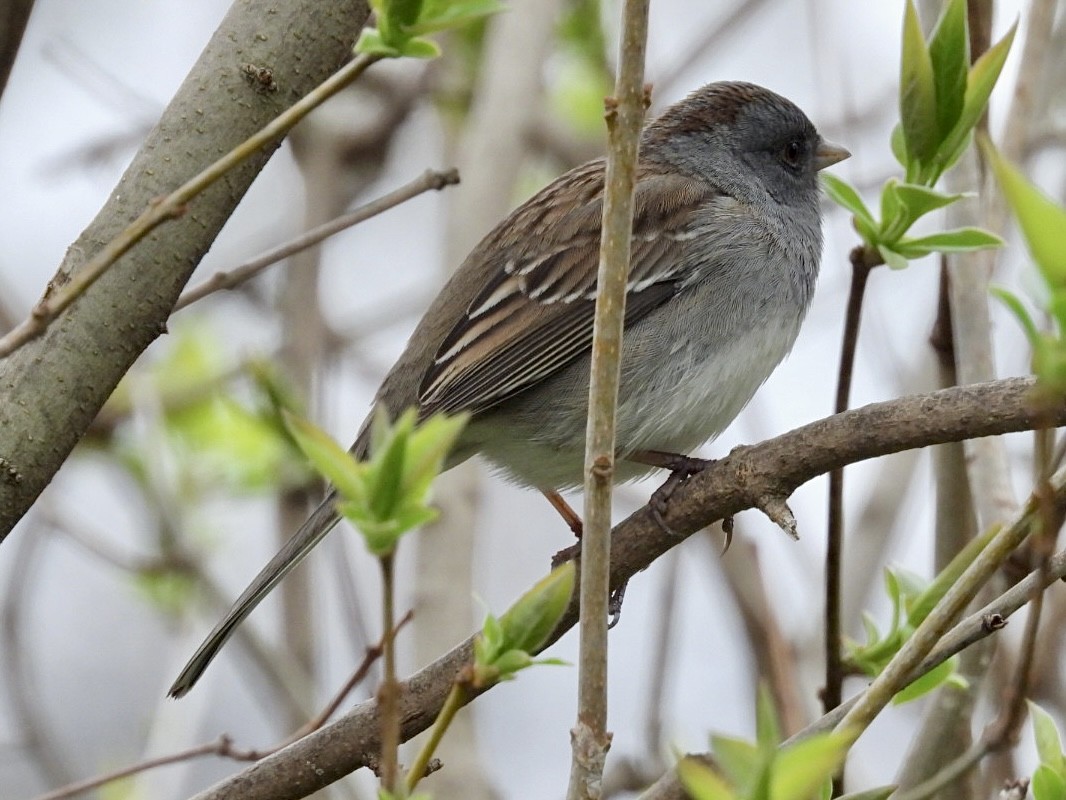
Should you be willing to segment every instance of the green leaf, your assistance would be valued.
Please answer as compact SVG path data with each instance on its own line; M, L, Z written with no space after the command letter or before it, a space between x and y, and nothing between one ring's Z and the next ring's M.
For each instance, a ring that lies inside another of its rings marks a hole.
M993 87L998 79L1014 38L1017 28L1017 21L1004 37L979 57L969 72L963 109L953 129L939 149L938 155L942 170L946 169L965 147L965 141L970 135L984 111Z
M899 164L906 169L910 161L907 152L905 139L902 125L898 122L894 127L891 133L890 140L891 151Z
M428 59L438 58L441 54L441 49L437 44L428 39L418 37L407 40L399 47L400 55L413 58Z
M1041 763L1049 767L1062 777L1066 779L1066 762L1063 755L1062 746L1058 731L1054 721L1049 714L1033 701L1027 701L1036 747Z
M423 422L411 433L407 446L407 454L402 489L402 493L424 499L432 482L442 470L445 461L466 424L469 414L460 414L453 416L434 414Z
M1047 310L1057 322L1060 333L1066 331L1066 287L1059 289L1052 289L1051 296L1047 302Z
M773 696L768 687L765 683L761 683L758 690L756 705L756 738L760 748L767 752L771 752L776 749L781 740L780 726L774 705Z
M886 183L881 192L881 220L879 240L891 246L906 227L906 221L903 217L905 209L895 190L899 182L894 178L890 178Z
M503 648L520 650L531 653L537 651L552 633L569 605L575 582L575 567L572 561L558 566L525 593L500 619L502 634Z
M964 103L970 59L967 19L967 5L965 0L950 0L930 37L929 50L933 68L936 91L938 129L941 140L947 137L960 117Z
M717 760L728 777L742 792L745 796L750 796L749 789L755 785L765 771L765 759L758 747L751 743L738 738L716 735L711 737L712 749Z
M1004 242L999 236L980 228L972 227L963 227L916 238L905 238L894 244L894 249L904 257L912 259L919 258L934 252L948 253L969 252L1003 246Z
M771 800L808 800L819 788L823 782L833 776L843 762L851 741L848 737L834 732L812 736L780 751L774 763L771 781Z
M408 438L414 423L414 413L411 409L398 419L386 438L383 450L370 452L371 457L369 509L377 519L386 519L395 513L398 500L401 495ZM378 425L383 418L376 416L371 424Z
M822 184L828 196L836 203L852 213L855 217L859 218L872 229L876 230L878 226L876 221L856 190L844 180L830 173L822 172L820 176Z
M981 141L982 148L993 169L1025 239L1032 256L1049 287L1055 288L1066 285L1066 211L1027 179L1012 165L1001 157L992 145L986 140Z
M1040 764L1034 772L1030 788L1035 800L1066 800L1066 779L1046 765Z
M423 12L423 0L388 0L385 4L387 18L391 26L404 30L418 21Z
M369 55L375 55L392 58L400 56L400 50L386 42L380 30L376 28L363 28L354 47L354 52Z
M838 800L887 800L897 790L897 786L891 785L847 794L838 798Z
M1038 345L1042 334L1023 303L1014 293L1003 287L993 286L989 290L992 295L996 297L1012 312L1019 322L1031 346L1035 349Z
M366 490L364 478L364 467L322 430L310 422L283 410L283 420L297 445L314 467L319 472L336 488L341 497L354 502L364 501L366 497Z
M909 217L912 222L933 211L944 207L962 199L977 196L971 193L945 194L921 185L906 183L898 183L895 187L895 192L899 200L907 210Z
M497 0L427 0L422 14L417 22L405 28L410 34L419 35L457 28L489 15L504 11L506 6Z
M708 766L692 758L684 758L677 765L678 775L688 795L693 800L739 800L737 796L727 783Z
M878 245L877 249L885 263L893 270L902 270L907 268L909 264L908 260L901 254L890 248L885 245Z
M900 84L900 115L908 157L912 163L927 164L935 153L940 140L937 129L936 93L932 63L921 28L920 21L912 0L907 0L903 24Z
M916 679L893 697L893 704L900 705L920 697L945 683L955 674L957 665L957 658L953 657L942 663L925 674Z

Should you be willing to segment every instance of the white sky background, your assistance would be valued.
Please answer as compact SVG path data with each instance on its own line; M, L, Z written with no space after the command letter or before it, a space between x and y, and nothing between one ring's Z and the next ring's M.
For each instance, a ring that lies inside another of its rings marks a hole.
M86 170L71 156L88 144L120 134L158 113L189 70L226 8L214 0L39 0L0 109L0 171L7 187L0 217L0 287L6 304L24 315L73 241L106 199L133 152L131 148ZM167 629L121 577L63 543L43 549L28 597L29 660L54 733L81 777L143 757L146 741L154 754L230 733L244 746L266 745L276 737L251 697L256 682L241 682L237 660L221 657L194 693L179 703L161 701L166 687L209 624L179 634ZM867 188L891 174L888 133L894 120L900 2L853 3L839 0L781 0L752 17L725 46L704 56L654 97L659 108L712 79L741 79L763 84L795 100L828 136L850 148L855 157L833 170ZM751 664L728 644L743 632L715 568L716 556L703 537L682 546L676 668L669 679L663 722L680 749L704 749L710 730L748 736L753 731ZM857 240L840 213L829 212L822 275L810 317L792 354L733 426L705 452L713 456L787 430L830 413L848 277L847 253ZM566 786L576 669L555 667L533 670L476 702L488 764L507 798L561 797ZM435 237L446 193L423 197L334 240L325 250L325 311L339 322L440 276ZM935 310L936 264L931 258L902 273L876 272L871 281L860 343L853 406L931 387L932 355L926 343ZM821 577L826 481L816 479L791 499L803 540L794 544L753 511L737 518L742 535L756 539L780 621L817 667L821 659ZM568 533L539 495L488 479L476 592L498 611L545 571L551 554L568 543ZM659 564L633 579L621 623L611 637L613 755L642 753L649 637L665 567ZM295 169L284 148L265 170L192 281L197 282L299 232L302 205ZM116 471L86 458L65 467L49 491L62 493L62 506L134 553L145 520ZM214 566L234 597L271 553L256 532L270 523L269 512L253 503L203 509L202 520L221 539ZM653 2L648 77L653 83L731 5L683 0ZM890 781L919 706L888 711L862 743L853 773L857 783ZM442 162L440 134L433 112L422 110L403 133L379 187L389 189ZM376 387L343 368L329 382L324 422L339 439L350 440ZM4 685L0 688L0 796L20 799L44 788L12 743L18 739ZM928 574L932 501L925 490L901 514L892 558ZM277 342L277 331L253 330L239 300L203 309L239 358L260 353ZM211 760L148 777L144 797L181 797L237 766ZM79 69L78 54L116 78L142 102L126 100L113 88L91 93L66 72ZM1011 323L997 313L1002 375L1022 373L1026 362ZM358 658L342 630L329 650L329 686L338 683ZM877 465L861 465L848 471L849 513L860 510ZM374 340L373 362L387 368L413 321ZM624 490L617 517L645 500L654 483ZM12 580L13 539L0 548L0 593ZM864 112L877 100L885 111L855 129L840 126L847 114ZM571 632L550 654L575 661L577 636ZM1004 4L993 35L1001 36L1018 3ZM362 563L368 596L378 591L373 565ZM928 459L923 455L913 480L930 486ZM270 629L266 604L251 622ZM812 672L808 697L820 683Z

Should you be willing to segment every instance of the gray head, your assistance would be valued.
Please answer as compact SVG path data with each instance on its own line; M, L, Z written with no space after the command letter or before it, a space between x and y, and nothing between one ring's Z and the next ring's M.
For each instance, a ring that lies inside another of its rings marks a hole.
M818 190L817 171L847 157L847 151L825 142L805 114L789 100L765 88L750 83L720 82L702 87L668 109L646 129L643 136L641 157L666 161L687 174L713 181L734 196L748 198L753 193L767 195L782 206L812 208Z

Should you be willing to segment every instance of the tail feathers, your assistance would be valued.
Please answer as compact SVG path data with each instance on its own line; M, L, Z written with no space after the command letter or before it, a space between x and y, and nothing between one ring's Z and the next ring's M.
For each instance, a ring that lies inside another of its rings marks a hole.
M186 694L200 678L204 671L233 633L237 627L286 574L299 564L311 550L335 525L339 518L335 509L336 494L331 492L264 568L236 601L224 617L214 628L184 668L168 692L169 696L178 698Z

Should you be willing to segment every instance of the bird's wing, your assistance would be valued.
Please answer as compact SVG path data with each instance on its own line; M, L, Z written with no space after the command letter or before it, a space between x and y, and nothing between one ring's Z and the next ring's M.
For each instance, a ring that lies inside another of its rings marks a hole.
M602 213L603 163L594 162L567 177L580 201L562 217L551 213L543 192L513 214L511 220L480 246L487 258L512 256L501 263L441 344L421 384L418 397L422 413L481 412L513 396L566 366L591 348ZM639 172L635 195L630 274L628 278L625 323L629 327L674 294L692 263L686 263L687 243L697 235L695 210L722 194L708 183L644 168Z

